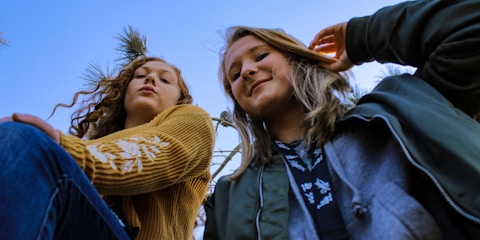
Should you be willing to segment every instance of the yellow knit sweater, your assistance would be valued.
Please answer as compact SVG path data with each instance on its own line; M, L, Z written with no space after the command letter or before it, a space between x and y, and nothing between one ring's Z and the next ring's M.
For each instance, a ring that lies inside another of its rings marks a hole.
M141 229L136 239L192 239L192 235L195 219L207 189L211 177L209 169L213 151L215 133L210 115L201 108L191 105L178 105L164 111L155 117L151 122L135 127L116 132L98 139L85 141L73 136L62 134L60 143L73 157L84 171L100 194L107 196L122 196L123 206L130 224Z

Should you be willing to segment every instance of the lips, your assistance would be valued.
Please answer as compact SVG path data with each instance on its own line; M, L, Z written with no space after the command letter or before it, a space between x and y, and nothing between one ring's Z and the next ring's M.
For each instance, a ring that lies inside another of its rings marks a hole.
M265 82L269 81L269 79L264 79L266 80L258 80L254 82L251 86L250 91L250 95L254 94L253 93L253 92L257 86Z
M149 91L155 93L157 92L151 87L149 86L144 86L140 89L138 90L141 91Z

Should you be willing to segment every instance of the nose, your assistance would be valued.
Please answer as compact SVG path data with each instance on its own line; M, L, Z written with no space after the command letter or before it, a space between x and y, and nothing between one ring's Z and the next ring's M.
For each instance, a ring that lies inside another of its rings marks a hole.
M151 84L155 86L156 82L155 84L155 78L152 74L148 74L145 79L144 85L145 84L149 84L147 83L151 82Z
M241 74L241 75L244 80L248 80L252 78L250 77L253 77L257 71L257 69L254 64L244 64L243 67Z

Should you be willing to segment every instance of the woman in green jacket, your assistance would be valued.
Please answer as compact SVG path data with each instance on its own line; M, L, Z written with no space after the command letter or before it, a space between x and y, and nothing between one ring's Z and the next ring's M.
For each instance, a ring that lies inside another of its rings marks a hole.
M292 37L278 30L244 27L232 27L229 32L220 70L225 91L234 103L233 119L242 139L242 164L233 175L222 178L205 204L207 218L204 239L467 239L471 239L480 235L480 161L480 126L478 122L480 105L480 2L475 0L455 1L424 0L406 2L381 9L371 16L353 18L349 22L334 25L319 32L308 48ZM417 68L416 74L387 77L352 109L341 100L349 91L348 81L340 72L348 70L351 66L374 60L409 65ZM324 53L334 53L334 58L325 57Z

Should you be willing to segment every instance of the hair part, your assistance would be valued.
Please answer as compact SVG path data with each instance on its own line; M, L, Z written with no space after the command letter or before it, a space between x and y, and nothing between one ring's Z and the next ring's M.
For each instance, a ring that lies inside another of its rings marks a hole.
M273 142L271 135L266 129L263 121L251 119L247 113L242 109L234 97L225 67L225 57L230 47L241 38L248 36L253 36L263 41L286 56L289 65L292 69L290 79L293 89L294 95L303 106L305 113L305 118L303 123L308 129L304 137L307 141L307 145L310 149L315 146L323 146L333 134L337 120L348 110L349 106L343 103L339 97L344 97L352 91L345 76L320 67L320 63L331 63L336 61L317 52L310 50L301 42L279 29L270 29L239 26L229 27L226 36L226 45L221 54L219 75L226 94L232 101L234 105L232 120L238 131L241 139L242 148L241 165L229 178L236 179L241 175L252 161L256 161L266 164L271 163L273 154L272 147Z

